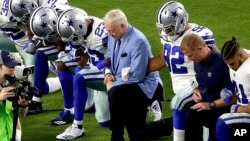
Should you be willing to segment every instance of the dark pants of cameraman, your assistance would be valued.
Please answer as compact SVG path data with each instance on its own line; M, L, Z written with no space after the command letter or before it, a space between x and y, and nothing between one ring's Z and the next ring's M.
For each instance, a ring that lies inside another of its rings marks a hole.
M226 113L230 112L230 106L228 106L220 108L215 108L211 110L205 110L197 112L197 110L189 110L186 117L186 122L185 137L185 141L203 141L203 126L207 127L209 130L209 137L210 141L216 141L216 122L219 117L220 116L224 113Z
M151 101L143 92L140 87L136 84L124 84L122 85L116 86L112 88L111 89L108 93L109 97L109 102L111 118L111 123L110 128L112 132L111 139L111 141L124 141L124 127L126 128L129 136L130 141L145 141L147 140L145 136L144 137L144 133L146 122L147 106L150 105ZM163 90L161 85L158 85L158 86L155 93L162 93Z

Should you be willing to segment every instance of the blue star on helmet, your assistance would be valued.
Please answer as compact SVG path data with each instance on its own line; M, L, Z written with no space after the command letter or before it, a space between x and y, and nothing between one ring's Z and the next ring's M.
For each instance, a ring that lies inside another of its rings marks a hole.
M47 28L48 23L44 21L43 20L41 25L40 25L43 29Z
M20 6L21 9L25 9L26 8L26 4L22 2L19 6Z
M74 20L70 19L68 22L67 20L68 26L74 26L74 22L75 24Z
M172 16L173 16L175 19L178 15L176 11L171 11Z

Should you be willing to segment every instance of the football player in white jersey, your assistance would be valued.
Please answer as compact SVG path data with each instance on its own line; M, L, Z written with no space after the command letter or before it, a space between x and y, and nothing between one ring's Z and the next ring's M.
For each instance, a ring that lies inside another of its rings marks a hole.
M25 61L24 62L25 65L28 66L34 65L34 61L33 56L25 53L26 52L22 50L22 47L28 40L27 26L28 16L26 16L25 12L23 12L21 8L18 9L20 9L19 13L16 13L14 10L17 1L9 0L1 0L0 3L1 11L0 15L1 23L1 36L2 40L1 45L2 43L4 48L5 48L4 44L5 44L4 40L6 40L6 38L14 42L15 44L15 50L17 50L21 55ZM23 7L27 6L31 11L36 7L31 4L33 3L28 3L24 5L21 6ZM14 51L14 49L10 49L9 47L5 49L7 49L13 51ZM14 46L9 46L12 47Z
M223 46L221 52L222 57L226 64L228 64L230 68L230 76L231 80L234 84L237 94L236 93L237 99L237 103L231 106L231 113L227 113L222 115L217 121L216 132L217 130L217 141L232 141L237 140L248 141L250 136L250 80L250 56L248 52L242 48L238 42L236 42L236 38L234 36L231 40L227 41ZM243 129L245 131L243 135L242 133ZM236 133L238 129L238 134ZM231 95L227 95L230 97Z
M29 39L30 35L29 35L27 23L30 16L30 13L34 11L38 6L42 6L43 3L45 6L56 7L57 4L61 4L67 3L67 0L56 1L50 0L43 1L33 0L4 0L0 2L3 12L0 14L3 20L3 22L1 22L1 31L3 32L2 36L3 38L7 38L14 42L16 50L19 52L24 60L24 64L27 66L34 66L34 55L28 54L27 51L27 46L30 42ZM43 91L47 91L44 93L47 93L55 91L59 89L60 87L59 79L55 77L56 78L50 78L46 80L46 78L45 78L44 82L46 86L39 90ZM32 83L36 83L34 82L34 74L31 74L29 79ZM33 104L29 103L29 111L32 110ZM35 107L36 110L39 105ZM2 42L3 45L6 42ZM54 83L54 85L49 85L53 83ZM55 86L56 83L58 87L55 87L56 85Z
M160 30L161 42L163 46L160 55L156 56L149 61L148 71L153 71L160 70L166 66L169 70L171 78L173 90L175 95L171 100L171 104L173 120L173 127L174 125L173 135L174 141L184 141L185 133L185 108L188 108L187 104L192 101L191 97L194 91L198 86L197 82L195 78L194 66L193 61L189 60L187 56L185 56L180 47L181 42L184 36L189 34L194 33L202 37L208 46L214 46L215 42L212 31L206 27L192 23L188 23L188 14L184 7L181 3L174 1L170 1L161 6L157 14L157 18L156 25Z
M34 54L35 58L34 84L35 87L39 89L42 93L35 93L33 96L32 100L29 105L28 115L29 114L37 114L42 112L43 110L41 102L42 95L48 93L53 90L57 90L61 87L59 79L51 79L49 84L46 80L51 78L47 78L49 73L49 66L48 61L50 62L54 62L57 58L58 53L58 49L61 50L61 48L56 43L56 41L61 43L59 38L57 37L55 33L56 29L56 22L58 17L55 8L47 7L39 7L31 14L30 18L29 23L30 34L32 37L28 43L26 45L27 49L25 51L31 54ZM63 7L69 7L70 9L70 6L66 5L67 6L63 5Z
M94 94L94 100L96 112L96 117L101 126L108 126L110 118L109 110L108 99L105 86L103 83L104 75L102 70L100 70L96 67L97 63L105 58L107 50L106 44L107 42L107 33L104 27L103 20L96 17L84 15L79 9L71 9L63 12L59 17L57 23L57 31L64 41L68 41L69 45L72 47L72 51L68 52L62 52L59 54L58 71L58 75L61 81L63 93L64 97L68 97L64 99L65 105L72 105L71 109L74 108L74 119L73 124L69 127L61 134L57 135L56 139L70 140L82 136L85 132L83 127L83 123L84 109L88 95L87 94L87 87L100 91ZM67 68L67 64L78 61L78 65L75 69L74 75ZM89 64L86 66L87 62Z

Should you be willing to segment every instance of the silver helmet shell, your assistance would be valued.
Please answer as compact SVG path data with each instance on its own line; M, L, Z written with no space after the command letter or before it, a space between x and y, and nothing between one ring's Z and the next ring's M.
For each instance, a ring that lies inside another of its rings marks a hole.
M47 38L47 36L54 33L55 35L56 31L56 24L58 17L56 12L53 8L45 7L39 7L33 12L30 18L30 28L32 33L37 36L43 38Z
M161 36L164 40L173 41L177 39L178 39L179 35L184 31L188 21L188 14L185 9L183 5L180 3L175 1L172 1L168 2L162 6L160 8L157 14L156 25L159 30L160 30L161 34Z
M9 0L9 7L10 11L14 17L18 18L19 20L26 19L26 21L29 16L31 12L32 13L38 6L37 1L35 0Z
M74 9L69 9L63 12L59 17L57 23L57 33L61 36L64 41L72 41L77 42L83 39L83 36L85 36L87 32L87 28L86 19L88 19L88 15L85 11L81 9L73 8Z

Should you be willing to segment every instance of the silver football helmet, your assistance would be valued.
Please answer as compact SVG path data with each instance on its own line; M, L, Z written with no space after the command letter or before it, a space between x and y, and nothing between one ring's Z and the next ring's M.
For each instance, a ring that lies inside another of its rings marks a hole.
M29 20L31 32L35 35L42 38L42 39L49 38L50 35L54 35L56 32L56 24L58 17L56 12L53 8L45 7L39 7L34 11L30 17L30 22Z
M10 0L9 3L10 11L15 18L16 18L20 21L27 22L30 15L30 13L32 13L38 6L37 0Z
M63 12L59 17L57 23L57 33L63 38L61 39L65 41L82 42L84 39L83 35L84 36L85 36L87 32L87 28L86 19L88 19L88 15L84 10L73 8L75 9L70 9Z
M156 27L160 30L160 34L163 39L168 41L172 41L176 40L185 29L186 24L187 26L188 18L188 14L185 9L183 5L180 3L175 1L171 1L169 2L168 2L162 6L160 8L157 14Z

